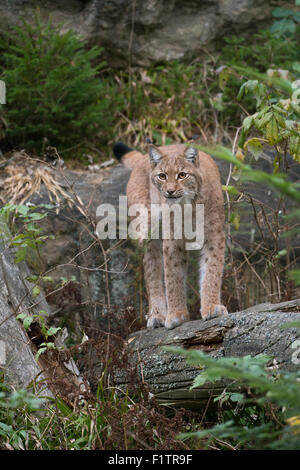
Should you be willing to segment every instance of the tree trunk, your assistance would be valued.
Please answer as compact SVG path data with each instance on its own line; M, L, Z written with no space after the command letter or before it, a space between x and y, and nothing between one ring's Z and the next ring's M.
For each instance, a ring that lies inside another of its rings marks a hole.
M227 317L213 319L208 321L198 320L188 322L172 330L161 328L153 330L142 330L131 335L128 341L128 345L130 361L137 364L138 371L141 378L161 404L179 407L198 408L220 394L226 386L227 391L233 391L238 389L238 384L221 381L214 384L206 384L198 389L189 390L194 378L200 373L200 369L189 365L183 357L163 350L162 347L168 345L182 347L186 349L199 349L216 358L226 356L236 357L263 353L271 357L279 367L291 370L298 367L297 351L291 346L297 337L297 328L293 327L282 329L282 325L289 322L300 321L300 311L290 311L300 306L300 299L293 301L275 305L267 304L258 305L244 312L238 312L231 314ZM126 376L122 371L118 371L117 382L119 387L126 388Z
M30 274L27 264L23 262L16 264L14 260L14 250L10 248L11 235L4 219L0 215L0 345L0 370L4 377L4 382L13 389L25 388L31 385L35 392L44 396L52 397L58 394L66 401L72 403L72 398L79 397L78 390L85 389L74 361L59 348L60 344L56 344L57 348L52 350L46 350L36 362L35 356L40 343L44 341L38 321L33 323L29 331L25 330L22 323L15 318L19 314L42 316L45 320L51 314L51 310L42 294L33 297L32 290L34 284L30 283L27 279Z

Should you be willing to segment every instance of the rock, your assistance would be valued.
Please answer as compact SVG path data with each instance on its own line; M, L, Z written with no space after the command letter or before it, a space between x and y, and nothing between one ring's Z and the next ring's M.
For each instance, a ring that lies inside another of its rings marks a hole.
M63 2L40 0L39 5L42 20L47 20L51 16L55 25L63 23L63 30L73 30L90 43L104 47L104 54L109 64L115 66L125 66L130 65L147 66L155 62L175 60L191 60L197 58L203 47L213 46L226 35L236 33L251 34L271 20L271 11L274 7L263 0L241 0L237 3L233 0L188 0L184 2L173 0L93 0L87 1L81 0L67 0ZM13 25L19 23L21 16L30 21L33 17L37 2L33 0L12 0L0 4L0 13L2 30L6 30ZM294 1L290 0L289 4L294 7Z
M62 279L69 282L53 294L53 282L43 287L49 295L47 298L55 311L69 319L73 329L76 321L90 328L96 325L104 326L109 308L120 313L129 298L135 298L137 268L131 260L135 260L130 241L120 247L114 247L118 240L107 240L99 241L95 234L96 212L98 206L103 203L113 205L118 211L119 195L126 195L126 186L130 171L120 164L111 168L102 170L96 173L90 172L65 170L57 172L56 177L64 187L65 191L73 197L75 204L69 206L67 199L62 199L59 209L47 210L48 216L40 222L44 234L53 234L55 238L46 240L45 244L40 247L40 255L38 259L31 260L31 268L40 273L46 272L47 276L51 276L55 284ZM37 205L50 203L46 188L42 187L40 194L32 197L31 202ZM103 254L103 250L109 250L110 246L114 249L107 252L107 267ZM106 277L106 267L109 273Z
M39 266L40 258L31 267L40 272L45 271L58 280L62 277L69 280L73 278L74 282L59 291L49 299L54 305L54 310L59 309L67 316L73 312L80 312L86 316L86 324L92 324L96 316L98 325L105 319L109 306L117 314L121 315L126 305L133 305L141 314L146 312L146 298L142 275L142 253L133 241L104 240L100 243L95 238L92 220L96 220L96 209L101 204L111 204L118 211L119 195L126 195L126 186L130 171L120 164L102 169L96 172L60 170L56 176L64 186L65 191L76 194L83 203L83 208L87 211L85 216L74 204L71 208L63 199L58 215L55 210L48 211L48 217L42 221L44 233L56 235L54 240L49 239L39 250L43 264ZM238 207L232 206L240 215L240 226L238 230L231 227L233 246L238 247L248 256L252 254L257 244L262 241L262 235L257 226L252 205L248 202L239 201ZM238 189L250 195L257 201L265 206L268 214L277 207L280 195L277 191L260 184L241 182ZM242 307L246 308L256 303L270 300L258 279L249 268L249 275L244 272ZM198 270L191 256L190 261L188 302L193 318L199 313L199 303L197 274ZM275 247L273 236L266 223L261 223L267 248L271 250ZM46 189L42 188L40 195L35 195L30 201L36 204L50 203ZM261 159L255 164L259 168L269 172L272 168L272 157L266 155L266 159ZM226 161L216 160L219 167L223 184L225 184L229 169ZM290 161L290 176L293 181L300 178L300 168L297 163ZM254 267L267 283L267 277L263 271L266 266L265 257ZM234 288L232 275L223 283L224 291L232 292ZM296 257L300 234L295 232L292 241ZM278 250L285 248L286 238L282 237L279 241ZM239 258L244 261L243 255L236 249L234 256L235 261ZM103 250L107 250L107 276L105 270ZM293 206L293 202L287 201L289 211ZM270 219L270 225L276 222L273 215ZM49 292L54 288L50 284ZM245 262L243 270L248 266Z

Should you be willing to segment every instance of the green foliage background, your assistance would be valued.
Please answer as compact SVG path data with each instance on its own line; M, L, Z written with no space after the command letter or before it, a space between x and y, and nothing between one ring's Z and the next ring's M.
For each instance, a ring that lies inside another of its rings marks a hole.
M115 106L118 100L109 79L103 80L99 75L106 65L101 59L101 48L95 47L87 49L84 44L72 31L62 34L59 27L52 26L51 20L46 24L41 24L38 14L33 25L23 21L22 26L14 28L13 33L2 39L0 43L1 56L0 67L0 78L5 81L7 90L7 104L1 108L2 118L6 125L5 139L11 146L41 153L48 144L64 152L71 148L74 153L78 146L84 148L88 139L94 139L97 132L109 132L113 122L113 116L110 112L111 103Z

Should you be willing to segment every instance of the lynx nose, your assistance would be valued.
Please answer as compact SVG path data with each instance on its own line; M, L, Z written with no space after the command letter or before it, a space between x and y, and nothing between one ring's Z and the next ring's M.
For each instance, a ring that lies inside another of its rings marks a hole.
M172 190L168 189L167 192L169 195L173 195L175 192L175 190Z

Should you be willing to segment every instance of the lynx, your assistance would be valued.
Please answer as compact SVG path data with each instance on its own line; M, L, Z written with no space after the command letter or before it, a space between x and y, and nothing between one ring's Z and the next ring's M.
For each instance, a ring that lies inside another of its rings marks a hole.
M221 315L227 315L226 307L222 305L220 298L221 285L224 261L225 240L224 225L224 204L218 167L210 156L194 148L180 144L157 147L150 145L148 156L136 151L119 142L114 147L114 154L123 164L132 170L127 187L127 194L128 206L138 203L143 204L149 209L151 204L192 204L193 212L196 204L204 204L204 242L201 250L190 252L199 254L199 285L201 304L201 316L205 320ZM147 317L147 328L156 328L162 326L171 329L190 319L186 303L185 289L187 266L187 252L185 248L185 239L176 239L172 236L168 239L152 239L148 240L146 253L143 260L145 284L148 296L149 310Z

